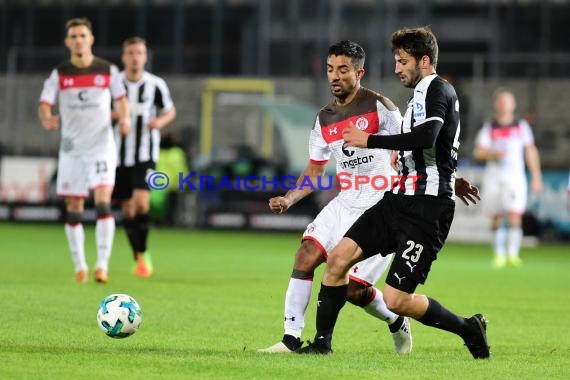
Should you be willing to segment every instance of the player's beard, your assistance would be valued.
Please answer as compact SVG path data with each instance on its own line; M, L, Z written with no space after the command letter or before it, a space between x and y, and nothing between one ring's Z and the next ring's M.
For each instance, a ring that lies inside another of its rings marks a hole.
M422 78L420 69L419 64L418 64L411 73L410 82L406 87L411 88L415 88L416 86Z
M343 104L346 99L352 92L355 88L353 87L349 89L343 88L342 84L340 83L336 83L340 86L340 91L336 92L334 92L331 88L331 92L333 96L337 99L337 102Z

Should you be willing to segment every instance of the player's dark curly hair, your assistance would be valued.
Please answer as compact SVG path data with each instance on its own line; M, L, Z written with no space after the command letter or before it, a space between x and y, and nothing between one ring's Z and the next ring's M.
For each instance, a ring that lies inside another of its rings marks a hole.
M350 58L353 65L358 69L364 67L365 57L366 55L364 49L360 45L355 42L348 40L342 40L330 46L328 51L328 55L334 55L338 56L342 55L346 56Z
M433 67L436 69L438 57L438 45L436 37L430 29L427 27L405 28L398 30L391 35L391 49L393 53L401 49L412 56L418 61L424 56L428 56Z

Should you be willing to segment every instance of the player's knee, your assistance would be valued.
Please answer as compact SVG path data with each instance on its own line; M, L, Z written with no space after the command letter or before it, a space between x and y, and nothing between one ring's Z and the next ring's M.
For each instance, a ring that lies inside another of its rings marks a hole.
M383 294L383 298L386 305L389 310L396 314L405 315L408 299L407 297L399 293L390 292L385 290Z
M80 198L70 197L65 200L67 213L81 213L83 212L84 200Z
M124 217L128 219L134 219L136 216L136 209L132 203L127 201L122 203L122 212Z
M298 250L295 256L295 269L301 271L311 273L322 263L325 261L324 257L322 253L318 247L313 241L309 240L304 240Z
M374 290L372 286L366 286L362 284L352 281L349 282L347 299L350 303L356 306L363 307L367 306L372 300L374 296Z
M82 222L82 217L83 213L79 212L67 212L66 215L65 219L65 223L71 225L71 226L79 224Z
M136 208L136 214L140 215L143 214L147 214L150 212L150 208L148 204L146 203L141 203L143 204L138 204Z
M96 214L98 219L108 217L112 215L110 203L99 203L97 204L96 205Z
M148 214L150 210L150 206L149 201L145 198L143 199L139 198L135 198L135 201L133 207L137 215L144 214Z
M336 254L329 255L327 262L327 272L332 275L339 278L345 276L352 264L352 262L349 258L337 251Z

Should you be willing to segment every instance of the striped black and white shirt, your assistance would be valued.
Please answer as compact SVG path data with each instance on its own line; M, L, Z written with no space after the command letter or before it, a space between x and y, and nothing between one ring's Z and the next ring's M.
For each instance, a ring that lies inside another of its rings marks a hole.
M118 132L118 128L115 132L118 154L118 166L125 166L129 167L141 162L157 162L159 155L160 133L157 129L149 130L148 125L150 120L173 108L173 102L168 88L164 80L157 76L145 71L141 79L136 82L131 82L127 79L124 71L121 71L120 76L126 88L129 104L131 116L131 127L127 136L121 136Z
M460 130L459 103L454 87L436 74L432 74L423 78L416 86L412 97L408 103L402 126L402 133L407 133L419 128L431 127L433 123L443 123L432 147L415 149L406 151L399 151L399 173L408 179L405 187L396 187L393 191L394 193L410 195L428 195L455 199L454 185L455 181ZM415 179L415 186L409 179Z

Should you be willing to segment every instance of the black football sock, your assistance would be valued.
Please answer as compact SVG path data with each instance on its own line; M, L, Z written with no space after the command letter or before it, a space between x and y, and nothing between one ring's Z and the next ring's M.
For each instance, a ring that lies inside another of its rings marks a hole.
M388 325L390 332L393 333L397 332L402 326L404 323L404 317L400 316L398 316L398 318L392 323Z
M315 340L319 340L324 339L330 347L332 342L332 335L339 313L346 301L348 290L348 285L334 286L328 286L321 284L320 290L317 303L316 327L317 331L315 336Z
M462 337L469 327L464 318L455 314L444 307L435 300L428 297L429 304L426 312L418 321L425 325L433 327L454 333Z
M124 218L123 223L130 245L132 249L135 260L136 260L136 253L141 251L138 250L139 246L139 231L137 227L137 223L136 219Z
M139 243L138 247L140 252L142 253L146 252L147 248L147 244L149 229L149 214L136 215L136 219L138 232Z

